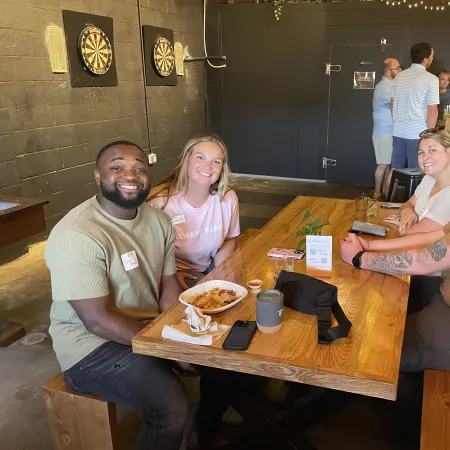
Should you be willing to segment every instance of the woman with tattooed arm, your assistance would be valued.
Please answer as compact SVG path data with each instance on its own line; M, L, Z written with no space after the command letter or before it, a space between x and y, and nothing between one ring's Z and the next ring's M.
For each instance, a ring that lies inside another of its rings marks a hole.
M442 271L442 281L440 293L434 295L422 310L407 317L406 321L401 360L400 371L417 372L427 369L450 370L450 229L450 225L446 225L442 230L443 238L432 244L422 249L414 249L388 253L376 253L364 251L358 238L353 234L349 234L340 244L341 257L347 264L353 264L356 268L396 275L425 275Z

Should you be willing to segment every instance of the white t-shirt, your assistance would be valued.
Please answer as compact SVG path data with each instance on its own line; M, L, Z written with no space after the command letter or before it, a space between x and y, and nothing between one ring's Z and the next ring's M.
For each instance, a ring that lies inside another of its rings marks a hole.
M196 208L187 203L181 194L172 195L163 211L171 217L176 231L175 250L176 265L178 270L194 270L203 273L210 265L212 259L223 244L225 240L237 237L240 233L238 200L236 194L233 190L229 190L221 202L219 195L211 195L203 206ZM162 210L166 197L155 197L150 202L151 206Z
M419 218L419 221L426 217L438 223L443 226L450 222L450 187L446 187L430 197L430 194L436 182L434 178L428 175L425 175L422 181L416 189L415 193L416 201L415 211Z

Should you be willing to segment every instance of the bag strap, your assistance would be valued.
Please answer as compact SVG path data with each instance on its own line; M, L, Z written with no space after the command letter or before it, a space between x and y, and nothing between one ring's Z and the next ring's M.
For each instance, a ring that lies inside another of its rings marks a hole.
M318 341L319 344L330 344L336 340L347 336L352 326L352 324L345 314L336 298L332 299L328 298L319 298L317 306ZM332 313L338 322L338 326L332 327L331 314Z

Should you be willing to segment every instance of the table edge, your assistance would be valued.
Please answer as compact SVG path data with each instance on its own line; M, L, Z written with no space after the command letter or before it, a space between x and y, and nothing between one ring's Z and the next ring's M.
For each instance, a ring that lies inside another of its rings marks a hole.
M243 352L230 352L226 355L214 352L218 349L207 346L200 346L202 355L199 354L198 346L165 339L161 342L157 342L153 339L140 336L142 332L132 338L132 349L134 353L179 361L227 370L235 370L230 368L230 357L233 357L240 372L280 379L334 389L342 391L395 401L397 396L397 382L384 381L366 374L366 378L356 377L349 373L341 372L326 371L318 367L302 367L289 364L285 364L267 357L258 357L257 361ZM222 362L225 358L228 367L224 369ZM333 383L328 379L333 376ZM149 343L152 347L149 352ZM269 369L274 369L271 373Z

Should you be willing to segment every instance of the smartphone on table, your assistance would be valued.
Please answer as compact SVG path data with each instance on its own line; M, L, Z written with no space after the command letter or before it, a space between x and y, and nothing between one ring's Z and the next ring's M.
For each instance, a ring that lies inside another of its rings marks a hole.
M255 321L237 320L233 325L228 335L223 343L222 347L227 350L235 350L242 351L247 350L250 344L252 338L256 330L257 326Z
M302 250L291 249L283 248L273 248L268 252L267 256L269 257L276 258L286 258L296 260L301 260L303 257L305 252Z

